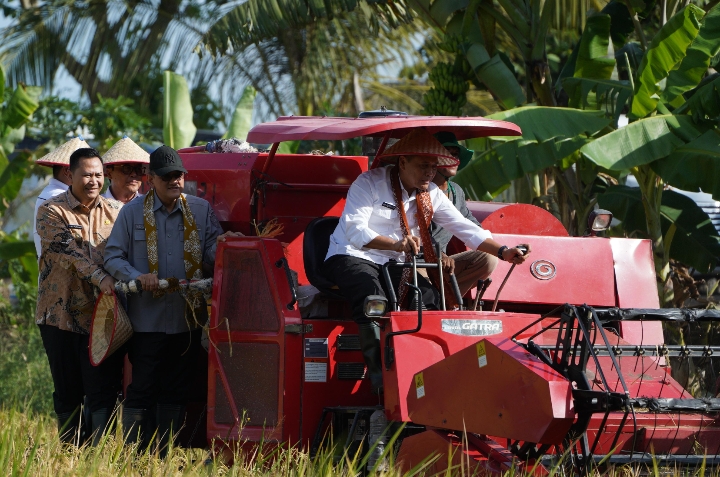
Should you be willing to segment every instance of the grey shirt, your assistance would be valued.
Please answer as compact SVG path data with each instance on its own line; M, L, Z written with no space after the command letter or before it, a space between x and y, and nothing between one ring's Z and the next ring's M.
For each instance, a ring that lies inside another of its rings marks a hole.
M104 252L105 270L118 280L129 281L149 272L147 246L143 213L144 197L137 197L122 208L111 233ZM135 332L163 332L169 335L189 331L185 314L186 302L178 293L171 293L155 299L152 293L145 292L141 294L129 294L127 298L127 311ZM159 278L186 278L184 262L184 231L183 218L178 201L172 212L168 212L155 194L154 212L158 237L158 254ZM223 232L210 204L206 200L192 196L185 197L196 222L203 252L203 269L208 277L214 266L217 236ZM196 312L198 323L204 323L207 318L207 308L204 303ZM192 320L192 314L188 308L188 319Z
M480 224L467 207L464 191L460 186L452 182L448 182L448 197L453 204L463 216L479 226ZM453 234L439 226L435 222L431 222L430 231L433 242L439 243L443 252L446 252L447 246L452 238Z

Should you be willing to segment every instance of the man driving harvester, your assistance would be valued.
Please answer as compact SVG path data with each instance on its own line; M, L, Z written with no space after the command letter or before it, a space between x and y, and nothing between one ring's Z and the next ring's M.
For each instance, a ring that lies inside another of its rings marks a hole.
M510 248L493 241L490 233L463 216L441 190L432 182L438 168L457 166L458 161L437 139L423 129L415 129L375 159L395 165L376 168L360 175L350 187L345 207L337 227L332 235L322 273L338 286L340 293L351 302L353 320L358 324L361 347L373 389L382 392L382 373L378 325L364 314L364 300L369 295L387 295L380 277L382 265L391 260L402 262L419 253L422 245L425 262L436 263L437 259L430 234L430 223L434 222L462 240L469 248L491 254L503 260L518 264L523 263L530 251L529 245L525 254L517 247ZM403 309L408 309L407 303L412 296L405 283L412 281L410 268L391 267L389 270L394 287L398 287L398 301ZM438 310L439 292L425 277L418 276L418 286L421 291L423 303L428 310ZM429 269L428 274L433 283L440 283L437 269Z

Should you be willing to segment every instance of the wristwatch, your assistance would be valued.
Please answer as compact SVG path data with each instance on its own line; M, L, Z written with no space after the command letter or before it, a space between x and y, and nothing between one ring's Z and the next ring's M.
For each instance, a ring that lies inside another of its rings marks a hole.
M504 245L500 247L497 253L497 255L499 259L504 261L503 254L504 251L508 249L508 247Z

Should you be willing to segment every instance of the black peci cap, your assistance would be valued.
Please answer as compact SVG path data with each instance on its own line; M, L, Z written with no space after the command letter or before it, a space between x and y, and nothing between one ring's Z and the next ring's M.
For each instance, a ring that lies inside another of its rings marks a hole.
M150 154L150 161L149 168L150 172L159 176L162 176L171 172L178 171L185 173L188 171L183 166L181 158L176 151L168 146L163 145Z

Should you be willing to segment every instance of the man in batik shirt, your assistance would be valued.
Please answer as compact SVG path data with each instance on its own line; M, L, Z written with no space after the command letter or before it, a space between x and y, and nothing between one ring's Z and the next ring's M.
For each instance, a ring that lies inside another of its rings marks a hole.
M102 433L114 408L121 383L122 356L118 352L96 367L91 365L88 352L89 332L97 289L110 294L116 281L103 269L103 251L120 209L119 202L101 197L100 192L104 181L102 161L97 151L91 148L80 148L71 155L69 165L72 184L68 190L46 201L39 207L36 228L41 240L40 271L36 318L47 355L54 384L53 401L62 440L79 444L84 438L80 426L80 407L86 395L92 418L92 427L97 437Z

